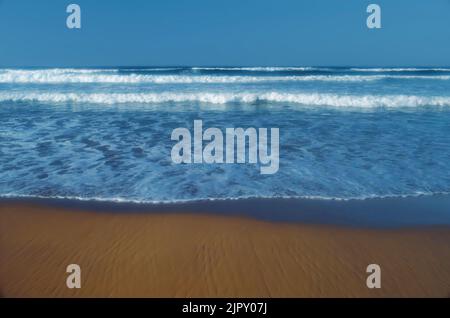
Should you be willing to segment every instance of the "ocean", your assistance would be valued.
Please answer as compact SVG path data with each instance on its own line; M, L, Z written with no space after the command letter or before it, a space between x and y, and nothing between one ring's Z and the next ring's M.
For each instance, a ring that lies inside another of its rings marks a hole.
M118 67L79 69L56 68L40 69L0 69L0 197L68 198L73 199L146 203L253 198L300 198L344 200L446 194L450 193L450 68L250 67ZM170 154L175 142L171 140L172 130L179 127L192 128L196 119L201 119L205 128L253 127L280 128L280 159L278 173L263 176L253 164L173 164Z

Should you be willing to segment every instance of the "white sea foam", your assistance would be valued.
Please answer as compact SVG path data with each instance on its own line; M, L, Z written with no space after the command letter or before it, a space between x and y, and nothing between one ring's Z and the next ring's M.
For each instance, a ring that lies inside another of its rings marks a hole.
M387 78L400 79L421 79L444 80L450 80L450 75L420 76L408 75L410 76L394 75L317 75L295 76L244 76L238 75L234 76L212 75L161 75L149 74L145 75L137 74L121 74L115 70L90 70L68 69L51 69L47 70L4 70L0 71L0 83L22 83L51 84L76 83L98 83L137 84L141 83L162 84L189 84L202 83L209 84L243 83L276 82L321 81L326 82L361 82L382 80Z
M261 199L265 200L270 199L282 199L287 200L291 199L306 200L344 201L358 201L384 199L399 199L423 197L446 195L450 195L450 192L446 191L438 191L434 192L430 191L417 191L413 193L377 195L378 194L355 196L342 197L334 196L308 195L244 195L233 197L216 198L206 197L200 197L192 199L167 199L161 200L141 199L137 199L122 197L74 196L52 195L48 196L42 195L33 195L13 193L0 194L0 199L36 199L59 200L65 200L91 202L105 202L118 203L141 204L184 204L188 203L225 201L250 200Z
M190 93L72 93L36 93L28 92L24 93L6 92L0 93L0 101L24 102L63 103L110 104L108 105L132 103L143 104L166 103L170 102L179 103L185 102L218 104L237 103L250 104L260 102L289 103L310 106L353 107L366 108L385 107L389 108L402 107L441 106L450 106L450 96L427 96L405 95L343 95L329 94L289 93L277 92L248 93L212 93L208 92Z
M220 84L229 83L246 83L269 82L308 81L343 81L347 82L362 81L373 81L381 78L372 76L350 76L346 75L338 76L326 76L322 75L314 76L233 76L201 75L197 76L181 75L147 75L129 74L125 75L117 74L64 73L49 72L45 71L17 72L13 71L0 74L0 83L51 83L55 84L68 83L111 83L134 84L144 83L161 84L173 84L216 83Z

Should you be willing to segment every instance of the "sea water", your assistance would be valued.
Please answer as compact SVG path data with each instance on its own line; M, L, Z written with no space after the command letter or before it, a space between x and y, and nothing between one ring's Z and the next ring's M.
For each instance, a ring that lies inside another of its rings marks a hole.
M441 194L450 193L450 68L220 67L123 67L90 69L0 69L0 197L28 197L69 198L139 202L168 202L213 199L265 198L298 198L353 199ZM251 164L176 164L171 161L172 130L181 126L191 130L196 119L203 121L204 128L215 127L223 130L234 127L279 128L279 171L272 175L263 175Z

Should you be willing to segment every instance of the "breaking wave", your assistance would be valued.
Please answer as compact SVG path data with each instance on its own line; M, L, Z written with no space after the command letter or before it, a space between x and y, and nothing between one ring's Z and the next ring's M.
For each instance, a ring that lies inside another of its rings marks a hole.
M234 83L286 82L307 81L340 82L358 82L377 81L385 79L418 79L441 80L450 80L450 75L352 75L306 75L278 76L274 75L266 76L233 75L191 75L173 74L167 75L123 73L113 69L109 70L56 69L49 69L47 70L4 70L0 71L0 83L49 84L78 83L99 83L138 84L142 83L161 84L176 84L215 83L219 84Z
M208 92L190 93L172 93L168 92L158 93L42 93L34 93L30 92L24 93L4 92L0 94L0 102L10 101L15 102L69 103L106 104L118 104L135 103L142 104L165 103L175 103L192 102L217 104L238 103L249 104L269 102L280 103L289 103L310 106L355 107L369 108L382 107L392 108L399 107L444 106L450 106L450 96L426 96L404 95L351 95L296 93L270 92L262 93L212 93Z

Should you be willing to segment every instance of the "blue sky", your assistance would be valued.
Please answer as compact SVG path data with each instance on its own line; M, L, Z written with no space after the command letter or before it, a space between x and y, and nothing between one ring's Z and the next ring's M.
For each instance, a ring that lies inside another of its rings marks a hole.
M368 0L271 0L127 0L0 0L0 67L25 66L72 66L155 65L220 65L259 66L271 65L396 66L450 66L450 0ZM80 4L82 11L82 30L70 30L66 28L66 6L71 3ZM382 30L369 30L366 26L366 6L371 3L378 3L382 9Z

